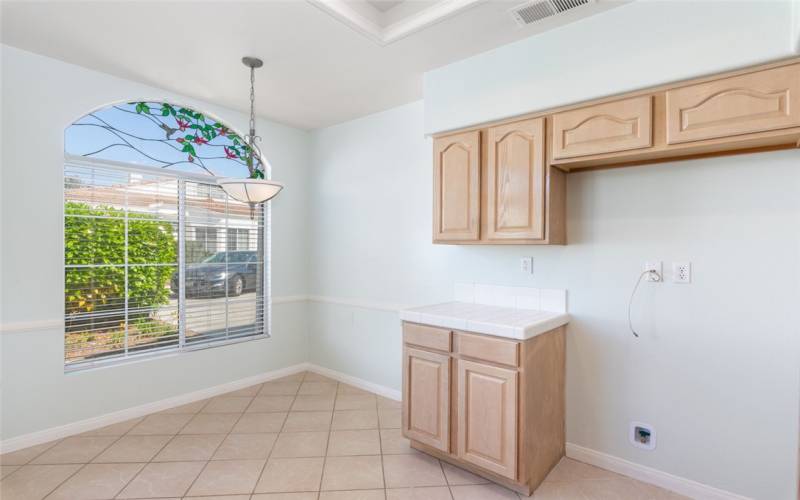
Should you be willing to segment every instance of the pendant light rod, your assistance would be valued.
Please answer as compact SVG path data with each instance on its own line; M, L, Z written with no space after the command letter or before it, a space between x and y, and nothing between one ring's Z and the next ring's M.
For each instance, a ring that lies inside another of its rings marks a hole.
M239 201L249 203L251 207L251 217L255 205L269 200L278 194L283 187L283 183L265 179L266 174L261 159L261 152L255 142L261 139L256 135L255 100L255 69L263 67L263 61L259 58L247 56L242 58L242 63L250 69L250 102L249 133L245 138L249 149L247 160L247 165L250 176L246 179L222 179L218 181L221 188L230 196Z
M250 101L249 132L247 138L249 149L247 164L251 177L255 178L259 177L256 173L257 167L255 163L256 144L256 140L261 138L256 137L255 126L255 113L254 109L255 97L254 85L255 81L255 69L259 68L263 66L263 61L258 58L246 56L242 58L242 62L246 67L250 68Z

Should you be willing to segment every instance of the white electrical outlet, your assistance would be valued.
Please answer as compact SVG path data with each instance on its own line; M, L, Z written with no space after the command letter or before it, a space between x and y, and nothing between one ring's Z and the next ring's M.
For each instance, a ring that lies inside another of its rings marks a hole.
M646 274L645 281L654 282L658 282L662 281L663 272L662 267L662 261L649 261L645 263L643 271L647 271L652 270L656 273L651 272Z
M672 264L672 274L673 282L676 283L687 284L691 283L691 262L676 262Z
M527 274L533 274L533 257L522 257L520 260L520 271Z

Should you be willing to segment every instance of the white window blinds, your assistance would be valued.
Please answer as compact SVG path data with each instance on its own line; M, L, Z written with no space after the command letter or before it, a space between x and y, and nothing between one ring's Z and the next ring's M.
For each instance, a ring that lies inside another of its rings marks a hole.
M65 242L65 364L71 369L144 355L209 346L264 335L266 310L266 248L264 207L256 207L251 215L250 206L230 199L214 184L156 173L108 166L67 164L65 168L64 226Z

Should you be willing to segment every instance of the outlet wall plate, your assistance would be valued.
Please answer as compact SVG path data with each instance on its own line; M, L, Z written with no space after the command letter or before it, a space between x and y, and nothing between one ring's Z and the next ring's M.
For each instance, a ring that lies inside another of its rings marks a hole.
M628 436L630 444L637 448L648 450L654 450L656 447L656 433L652 425L641 422L634 421L630 422ZM650 433L647 442L642 442L638 435L642 429Z
M522 257L520 260L520 271L526 274L533 274L533 257Z
M672 279L673 283L683 284L687 284L691 283L691 262L674 262L672 265Z

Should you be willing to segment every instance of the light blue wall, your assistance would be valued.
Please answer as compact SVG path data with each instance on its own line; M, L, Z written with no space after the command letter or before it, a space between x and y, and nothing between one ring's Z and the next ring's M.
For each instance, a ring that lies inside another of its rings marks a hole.
M567 334L567 437L569 442L756 499L788 500L797 494L799 312L796 299L800 296L800 151L795 150L570 174L568 178L568 246L456 246L431 244L431 143L423 135L424 117L422 101L314 132L311 192L311 293L335 302L356 302L359 306L325 303L311 305L310 354L313 363L400 389L401 334L397 314L380 308L451 300L455 281L567 289L571 319ZM626 306L635 281L646 260L663 260L668 271L671 262L690 261L693 266L693 284L644 284L636 299L633 318L643 336L636 340L627 328ZM635 449L627 441L628 424L635 419L655 425L659 448L651 452ZM519 257L534 257L534 276L519 272Z
M306 361L308 345L305 302L274 305L272 338L103 369L67 374L63 373L63 329L51 325L63 317L63 129L73 121L98 106L123 99L152 98L183 102L216 114L241 130L246 129L247 119L243 114L5 46L2 51L2 169L0 173L2 238L0 242L0 325L0 388L2 401L0 437L6 439L201 389ZM262 148L273 167L273 175L288 186L272 205L272 289L275 296L304 294L307 288L307 181L309 154L309 133L260 119L258 129L264 139ZM33 330L18 331L14 328L32 324Z
M713 73L795 55L798 48L797 2L790 0L695 0L689 1L639 0L590 17L442 67L426 73L424 78L425 126L426 133L434 133L679 80Z

